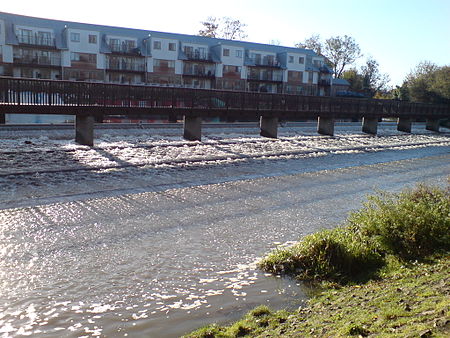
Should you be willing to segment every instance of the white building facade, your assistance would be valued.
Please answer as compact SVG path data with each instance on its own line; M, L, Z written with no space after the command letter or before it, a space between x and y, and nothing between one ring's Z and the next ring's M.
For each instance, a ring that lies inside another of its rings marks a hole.
M77 23L29 17L0 12L0 75L7 76L61 80L88 81L129 84L144 84L212 89L249 91L311 95L328 95L332 93L331 71L324 63L324 58L311 50L197 36Z

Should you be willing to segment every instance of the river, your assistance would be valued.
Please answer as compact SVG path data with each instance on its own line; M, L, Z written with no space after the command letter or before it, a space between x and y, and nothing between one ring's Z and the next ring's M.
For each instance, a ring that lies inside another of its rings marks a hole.
M208 323L231 321L258 304L267 304L274 308L294 308L307 298L308 288L291 280L267 275L255 269L256 260L277 245L289 243L309 233L341 224L348 212L359 207L367 194L378 188L393 191L422 182L444 185L450 172L450 133L427 133L419 125L411 136L396 132L389 123L380 127L380 137L363 136L355 125L338 127L335 137L316 136L308 126L287 126L280 129L280 140L260 139L253 129L206 130L203 143L182 141L175 130L104 131L96 135L99 139L95 149L74 145L66 131L24 132L0 132L0 327L0 334L6 337L24 335L52 337L106 336L151 337L175 337Z

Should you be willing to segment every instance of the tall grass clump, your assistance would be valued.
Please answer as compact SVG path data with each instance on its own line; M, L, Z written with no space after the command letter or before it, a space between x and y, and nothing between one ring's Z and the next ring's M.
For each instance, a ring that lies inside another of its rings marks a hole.
M379 243L381 249L387 253L396 255L403 259L420 259L437 251L450 249L450 190L420 185L413 189L408 189L396 194L381 192L368 198L362 209L350 215L348 222L354 226L360 228L363 235L372 238Z
M345 225L331 230L323 230L305 237L299 242L291 247L276 249L267 255L259 264L260 268L266 271L274 273L285 273L297 276L302 279L321 279L339 282L359 281L372 277L386 262L386 257L394 256L401 260L420 259L437 251L450 249L450 190L420 185L413 189L408 189L396 194L381 192L369 197L361 210L351 213Z

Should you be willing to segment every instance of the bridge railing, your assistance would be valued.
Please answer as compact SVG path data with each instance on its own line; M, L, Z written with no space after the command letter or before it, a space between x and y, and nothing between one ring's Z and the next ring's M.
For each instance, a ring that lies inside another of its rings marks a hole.
M144 109L150 113L154 110L171 110L204 112L209 111L236 111L266 114L291 113L299 112L306 113L327 114L337 116L341 115L388 116L434 116L439 117L450 116L450 105L436 105L388 100L383 100L331 97L305 96L290 94L280 94L218 90L212 90L172 87L140 85L127 85L89 82L61 81L4 77L0 77L0 104L12 106L81 107L101 108L107 112L108 108L125 107L140 109Z

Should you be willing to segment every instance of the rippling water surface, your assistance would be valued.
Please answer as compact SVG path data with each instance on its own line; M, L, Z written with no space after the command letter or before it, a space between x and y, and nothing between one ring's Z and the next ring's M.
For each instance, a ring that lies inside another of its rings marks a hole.
M419 138L397 147L376 151L368 149L346 153L362 135L344 136L351 145L340 147L340 153L330 152L337 140L323 137L315 143L309 138L308 149L319 148L327 153L323 156L285 155L289 147L255 140L249 141L238 135L235 140L250 148L260 148L255 154L273 151L267 158L250 154L245 160L230 159L212 163L209 159L193 161L188 151L185 163L157 166L121 167L107 171L97 170L64 172L64 166L50 160L52 151L61 151L53 140L46 139L45 151L35 147L41 161L24 167L29 173L16 173L17 167L3 167L0 219L0 334L5 336L26 335L53 337L77 337L82 335L171 337L180 335L207 323L234 319L252 307L264 303L276 308L295 307L306 298L307 288L293 281L266 275L255 269L255 261L270 249L322 228L334 226L343 220L347 212L358 207L366 194L374 188L396 190L419 181L443 184L450 173L449 137L444 133L427 146L412 146ZM186 142L198 156L208 157L201 145ZM117 153L109 159L114 163L130 163ZM44 175L33 177L33 165L36 170L48 169ZM21 144L10 142L10 153ZM79 147L72 155L87 155ZM77 161L72 158L70 163L83 166L84 160ZM125 145L127 152L133 154L133 146ZM219 150L229 153L242 147ZM373 139L362 138L373 147ZM421 139L437 137L427 133Z

